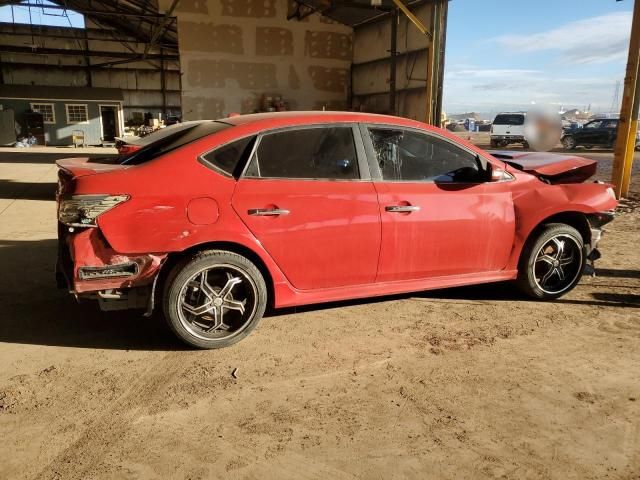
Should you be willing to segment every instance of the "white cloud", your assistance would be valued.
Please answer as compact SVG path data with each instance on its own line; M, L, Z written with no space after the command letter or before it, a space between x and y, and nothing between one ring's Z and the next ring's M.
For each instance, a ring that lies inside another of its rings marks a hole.
M545 51L557 51L560 55L560 60L568 63L575 64L601 63L624 60L627 56L631 22L631 12L618 12L571 22L554 29L537 33L520 35L516 34L503 35L493 39L498 44L514 52L523 53Z
M446 73L444 90L445 96L445 111L452 113L464 110L521 109L534 102L538 104L554 104L584 106L591 103L593 108L605 110L609 108L615 84L617 79L609 75L596 76L556 75L539 70L520 69L476 68L466 65L464 66L454 66Z

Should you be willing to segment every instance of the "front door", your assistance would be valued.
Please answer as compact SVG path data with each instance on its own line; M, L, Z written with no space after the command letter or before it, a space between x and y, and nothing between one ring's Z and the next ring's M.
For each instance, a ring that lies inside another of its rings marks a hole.
M232 201L235 210L250 230L261 243L295 288L306 290L372 283L375 279L380 243L380 221L376 191L368 177L366 161L361 147L356 148L360 133L356 127L343 125L289 129L262 135L243 176L238 182Z
M500 271L506 266L513 244L515 232L515 217L511 193L503 184L486 182L486 164L476 155L461 148L447 140L421 131L399 129L395 127L372 127L367 129L369 150L373 157L372 168L378 167L380 180L375 182L379 200L382 230L381 252L377 278L377 282L438 277Z
M102 138L103 142L114 142L117 135L117 116L116 112L117 110L115 106L100 106L101 119L102 129Z
M605 132L603 128L603 120L596 120L588 123L581 129L575 133L575 137L579 145L599 145L602 141L603 136Z

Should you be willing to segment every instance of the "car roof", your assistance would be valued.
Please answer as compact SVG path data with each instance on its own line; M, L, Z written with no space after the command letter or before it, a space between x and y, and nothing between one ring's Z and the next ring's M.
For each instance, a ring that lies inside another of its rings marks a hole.
M284 126L304 124L343 122L380 123L385 123L394 125L411 126L420 128L430 127L424 123L405 118L386 115L356 112L332 111L288 111L286 112L272 112L240 115L219 119L218 121L237 126L245 125L266 126Z

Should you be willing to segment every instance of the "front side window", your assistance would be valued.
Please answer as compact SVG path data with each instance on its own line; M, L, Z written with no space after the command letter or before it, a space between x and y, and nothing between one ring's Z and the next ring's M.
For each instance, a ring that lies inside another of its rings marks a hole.
M603 122L601 121L594 121L587 124L586 124L584 128L589 129L594 129L601 128Z
M249 177L274 178L324 179L348 180L359 178L359 172L353 134L351 127L316 127L291 130L267 134L262 137L245 175Z
M442 183L454 182L475 183L484 181L484 169L478 156L460 148L445 140L429 135L417 132L399 129L385 128L369 128L377 163L381 172L383 180L390 181L414 181L418 182L427 181Z
M55 119L54 104L50 103L31 103L31 110L38 113L42 114L43 118L43 122L46 124L55 124Z
M65 104L66 109L67 121L68 124L79 123L88 123L88 116L87 105L81 104Z

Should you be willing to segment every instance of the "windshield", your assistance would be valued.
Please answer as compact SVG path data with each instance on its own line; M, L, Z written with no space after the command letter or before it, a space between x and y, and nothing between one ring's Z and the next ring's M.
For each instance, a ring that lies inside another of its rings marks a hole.
M182 124L175 127L177 128L168 127L157 133L165 133L165 131L170 130L167 134L157 136L139 150L128 156L121 163L124 165L139 165L169 152L170 151L209 135L233 127L223 122L213 121L206 122L194 122L190 124Z
M515 126L524 124L524 118L525 118L523 114L500 114L495 117L493 124L496 125L513 125Z

